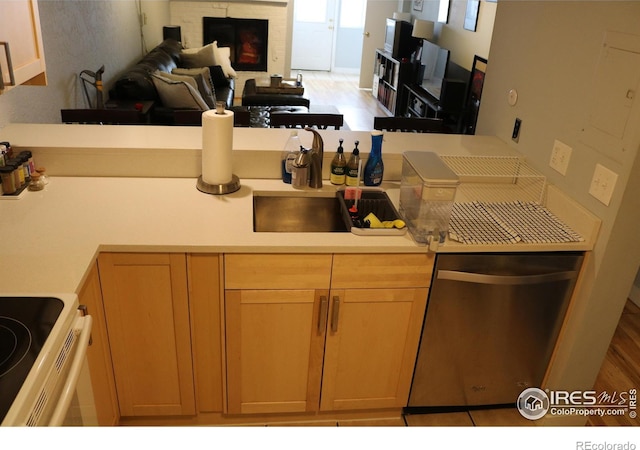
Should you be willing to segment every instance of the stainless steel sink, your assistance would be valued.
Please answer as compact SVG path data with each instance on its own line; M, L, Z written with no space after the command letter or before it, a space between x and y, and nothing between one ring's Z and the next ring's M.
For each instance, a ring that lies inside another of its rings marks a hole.
M254 193L253 200L253 215L254 231L260 232L348 232L342 217L339 200L335 196L329 197L302 195L274 195Z

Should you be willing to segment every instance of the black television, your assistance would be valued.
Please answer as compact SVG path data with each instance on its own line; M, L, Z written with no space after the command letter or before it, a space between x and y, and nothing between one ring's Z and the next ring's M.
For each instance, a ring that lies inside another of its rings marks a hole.
M419 72L418 84L432 96L439 100L441 93L443 80L447 77L447 69L449 65L450 51L428 41L424 40L422 45L421 66Z
M393 58L400 60L405 58L409 58L416 49L418 41L416 38L412 37L413 25L408 22L387 17L386 22L385 37L384 50L392 55Z

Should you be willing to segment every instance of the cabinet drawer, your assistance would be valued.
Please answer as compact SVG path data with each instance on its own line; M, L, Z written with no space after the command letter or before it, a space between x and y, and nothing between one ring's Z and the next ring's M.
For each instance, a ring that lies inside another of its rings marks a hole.
M360 288L392 288L397 287L402 288L425 287L430 286L434 260L433 254L339 254L334 256L331 289Z
M332 255L327 254L228 254L224 256L225 269L225 289L327 289L330 283Z

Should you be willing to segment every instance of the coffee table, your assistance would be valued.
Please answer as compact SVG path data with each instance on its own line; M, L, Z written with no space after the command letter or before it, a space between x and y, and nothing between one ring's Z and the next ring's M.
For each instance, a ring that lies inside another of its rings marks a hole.
M302 94L296 93L291 93L291 91L299 91L294 88L282 87L274 87L272 92L268 92L264 90L267 86L261 87L261 93L258 89L255 78L246 80L242 96L242 106L303 106L308 108L310 105L310 100Z

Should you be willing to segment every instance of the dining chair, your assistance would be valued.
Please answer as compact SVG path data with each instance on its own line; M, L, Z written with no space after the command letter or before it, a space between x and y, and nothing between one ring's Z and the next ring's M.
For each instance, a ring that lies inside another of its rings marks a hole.
M378 130L389 131L417 132L422 133L444 133L445 131L443 123L443 119L439 118L398 117L374 117L374 129Z
M303 128L307 126L311 127L315 126L319 129L326 129L333 126L338 131L344 124L344 118L342 114L320 113L295 113L283 111L275 111L270 113L270 127L275 128L285 127L286 128Z

